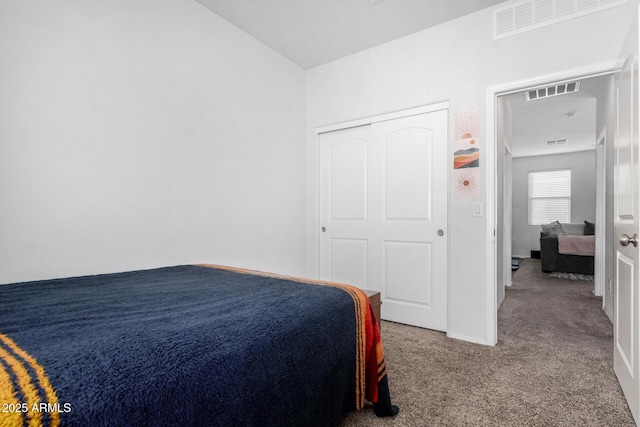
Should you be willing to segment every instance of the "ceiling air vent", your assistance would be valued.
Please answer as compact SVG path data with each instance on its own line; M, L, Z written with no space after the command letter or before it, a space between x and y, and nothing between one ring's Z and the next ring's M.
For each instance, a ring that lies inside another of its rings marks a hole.
M527 90L525 93L525 97L527 101L530 101L560 95L576 92L579 90L580 82L569 82L547 87L535 89Z
M525 0L510 2L506 5L494 9L493 39L497 40L532 30L614 7L627 4L629 0Z

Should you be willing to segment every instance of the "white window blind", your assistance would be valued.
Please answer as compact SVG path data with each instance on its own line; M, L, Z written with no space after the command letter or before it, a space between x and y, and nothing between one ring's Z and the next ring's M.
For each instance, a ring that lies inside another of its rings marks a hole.
M528 173L529 222L529 225L539 225L556 221L567 223L571 222L571 169L564 169L562 170L532 171Z

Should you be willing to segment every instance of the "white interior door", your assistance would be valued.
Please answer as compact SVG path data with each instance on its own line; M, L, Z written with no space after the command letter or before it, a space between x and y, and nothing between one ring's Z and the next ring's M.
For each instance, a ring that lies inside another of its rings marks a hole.
M616 115L617 121L616 137L614 142L615 156L614 226L615 268L614 317L614 369L636 422L639 420L640 398L639 341L639 304L638 253L637 244L634 240L638 233L638 117L638 21L636 16L623 50L621 60L625 63L616 74L615 85L617 101Z
M503 286L511 286L513 273L512 266L512 191L512 155L510 147L505 146L504 161L503 197L503 240L502 244L503 250Z
M320 173L320 196L319 215L321 230L319 242L320 266L320 278L354 285L362 289L372 289L369 269L370 237L372 225L369 203L371 192L369 183L370 177L371 125L366 125L320 134L319 139Z
M320 276L324 279L347 282L365 289L381 291L383 319L444 331L447 327L448 266L447 221L447 110L431 112L376 122L367 125L321 134L319 138L320 178Z
M606 300L609 296L604 292L605 286L605 266L607 262L605 258L606 248L606 240L611 237L606 235L606 224L609 220L606 216L606 203L607 197L606 184L607 180L606 159L606 154L604 137L605 131L600 139L597 140L596 149L596 223L595 237L596 241L595 246L594 273L594 295L603 297L602 306L606 313L608 303Z

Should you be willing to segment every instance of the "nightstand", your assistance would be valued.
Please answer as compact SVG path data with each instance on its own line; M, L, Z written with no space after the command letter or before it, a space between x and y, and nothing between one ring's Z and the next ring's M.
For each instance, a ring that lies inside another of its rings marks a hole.
M366 294L369 299L371 305L375 314L378 324L380 323L381 319L380 315L381 311L381 307L380 292L378 291L374 291L364 290L365 295Z

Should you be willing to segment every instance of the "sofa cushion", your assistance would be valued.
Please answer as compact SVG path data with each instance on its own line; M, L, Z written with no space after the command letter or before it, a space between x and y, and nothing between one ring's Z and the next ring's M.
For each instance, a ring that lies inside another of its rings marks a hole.
M561 224L562 228L562 232L564 232L560 234L572 235L576 235L580 236L585 235L584 230L586 225L582 224L578 223L579 224L571 223L563 223Z

